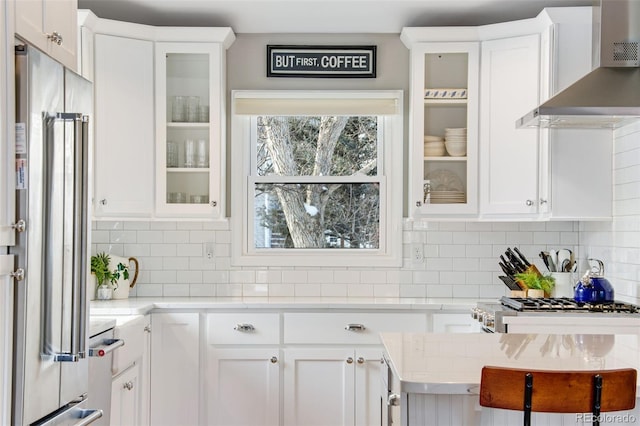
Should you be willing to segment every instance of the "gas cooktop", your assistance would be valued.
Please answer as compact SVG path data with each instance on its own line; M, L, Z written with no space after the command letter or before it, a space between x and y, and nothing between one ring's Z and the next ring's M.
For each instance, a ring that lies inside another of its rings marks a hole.
M591 303L577 302L571 298L515 298L504 296L499 300L502 305L520 312L557 312L559 311L617 313L640 313L640 306L638 306L622 302L616 301L604 303Z

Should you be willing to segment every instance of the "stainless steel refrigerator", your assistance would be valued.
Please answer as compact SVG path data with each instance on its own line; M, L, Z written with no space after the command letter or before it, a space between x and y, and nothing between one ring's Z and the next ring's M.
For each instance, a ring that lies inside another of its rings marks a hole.
M26 44L16 45L15 59L16 75L16 195L18 242L11 250L16 256L17 268L25 274L16 284L14 312L14 355L12 421L13 425L88 425L101 416L101 411L86 406L88 394L87 323L88 319L86 290L88 221L87 212L88 119L92 111L92 92L91 83L67 69L40 51Z

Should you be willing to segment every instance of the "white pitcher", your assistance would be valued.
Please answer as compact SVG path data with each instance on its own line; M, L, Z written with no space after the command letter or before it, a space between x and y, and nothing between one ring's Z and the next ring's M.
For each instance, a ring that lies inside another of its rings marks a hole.
M113 299L124 299L128 298L130 288L133 288L137 280L139 267L138 260L134 257L127 258L113 255L110 255L110 262L109 264L112 271L116 271L117 265L121 263L129 268L129 279L125 279L121 273L117 283L117 288L114 289L113 294ZM132 261L134 264L134 270L132 271L130 266Z

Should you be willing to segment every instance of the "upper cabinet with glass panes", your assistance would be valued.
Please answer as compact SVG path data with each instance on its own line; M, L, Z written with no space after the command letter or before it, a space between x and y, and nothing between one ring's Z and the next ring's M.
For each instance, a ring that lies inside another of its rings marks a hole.
M413 217L429 216L474 217L478 210L478 188L477 184L478 162L479 42L416 42L417 36L411 28L404 28L401 38L411 51L410 134L409 214Z
M219 218L224 215L224 193L225 157L224 122L225 92L223 88L224 70L224 47L218 43L176 43L158 42L156 46L156 117L157 127L156 211L159 216L198 216Z

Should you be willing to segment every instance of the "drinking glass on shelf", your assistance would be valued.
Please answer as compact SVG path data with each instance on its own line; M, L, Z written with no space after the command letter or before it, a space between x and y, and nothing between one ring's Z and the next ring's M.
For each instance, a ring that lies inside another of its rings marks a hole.
M182 192L169 192L167 195L167 203L172 203L170 204L179 203L186 203L187 194Z
M207 161L206 144L206 140L202 139L199 139L197 145L197 167L202 168L208 167L207 166Z
M201 105L199 108L199 113L198 111L199 117L199 122L209 122L209 106L207 105Z
M190 198L190 202L193 204L204 204L208 203L208 196L206 195L191 195Z
M172 141L168 141L167 144L167 157L166 161L167 163L167 167L178 167L179 157L178 149L178 145L177 143Z
M195 96L189 96L187 99L186 117L188 122L198 122L199 101L199 97Z
M172 102L172 113L171 117L173 122L185 122L185 96L174 96Z
M190 139L186 139L188 140L185 140L185 160L184 167L187 168L195 167L195 147L196 149L195 141Z

